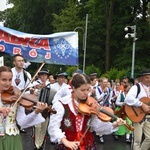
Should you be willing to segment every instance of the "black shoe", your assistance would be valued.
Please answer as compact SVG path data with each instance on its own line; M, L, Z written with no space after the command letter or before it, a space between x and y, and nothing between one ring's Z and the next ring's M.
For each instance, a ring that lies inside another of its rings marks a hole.
M118 135L114 135L114 139L116 140L120 139L118 137Z
M20 132L22 133L26 133L26 130L25 129L21 129Z
M129 144L131 143L130 139L126 139L126 143L130 143Z
M100 136L100 143L104 143L104 141L103 136Z

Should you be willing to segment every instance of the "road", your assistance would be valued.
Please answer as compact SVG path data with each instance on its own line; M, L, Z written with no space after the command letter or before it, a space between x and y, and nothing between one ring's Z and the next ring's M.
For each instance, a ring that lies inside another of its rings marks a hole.
M105 140L104 144L101 144L99 140L99 137L97 136L95 136L96 142L97 142L98 150L131 150L131 148L129 147L131 147L129 143L126 143L125 138L125 136L123 136L119 137L119 140L114 140L113 136L111 135L105 135L104 138L104 142ZM27 130L29 132L25 133L21 133L24 143L24 150L34 150L34 146L32 137L32 132L31 128ZM45 148L43 149L39 149L42 150L55 150L54 146L55 145L50 142L49 137L46 141Z

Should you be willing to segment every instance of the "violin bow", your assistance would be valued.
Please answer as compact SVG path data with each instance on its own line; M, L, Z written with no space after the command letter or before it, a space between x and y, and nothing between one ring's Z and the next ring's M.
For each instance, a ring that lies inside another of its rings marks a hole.
M44 66L45 62L43 62L33 77L26 86L24 90L22 92L19 97L16 101L13 106L15 106L24 94L28 87L30 83L34 81L38 73L42 68Z
M91 126L91 124L94 119L94 116L93 118L91 114L91 117L88 123L87 127L82 136L83 137L81 137L79 142L81 143L81 142L89 129Z

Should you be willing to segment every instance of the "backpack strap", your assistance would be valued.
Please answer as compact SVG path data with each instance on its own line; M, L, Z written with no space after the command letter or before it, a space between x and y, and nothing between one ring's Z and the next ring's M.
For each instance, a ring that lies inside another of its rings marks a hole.
M137 93L136 98L137 98L141 90L140 86L137 82L136 87L137 85Z
M28 76L27 78L27 74L25 70L26 69L23 69L23 73L25 82L25 85L27 80Z

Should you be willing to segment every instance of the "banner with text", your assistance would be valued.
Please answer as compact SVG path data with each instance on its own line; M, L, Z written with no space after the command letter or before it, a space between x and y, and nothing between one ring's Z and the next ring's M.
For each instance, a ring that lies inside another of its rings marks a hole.
M43 63L44 62L49 64L70 65L74 66L78 66L78 32L63 32L46 35L42 35L32 34L25 33L8 28L1 26L0 27L0 52L3 52L8 54L12 56L16 54L22 54L25 59L31 62Z

